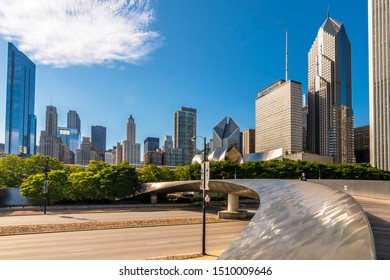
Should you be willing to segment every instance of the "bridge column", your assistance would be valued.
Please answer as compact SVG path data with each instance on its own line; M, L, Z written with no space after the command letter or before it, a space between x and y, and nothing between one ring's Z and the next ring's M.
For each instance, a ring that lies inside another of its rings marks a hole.
M152 194L151 197L151 204L157 204L158 200L158 196L156 194Z
M243 219L247 217L247 211L245 210L239 210L239 196L236 194L232 193L228 193L228 208L227 210L218 212L218 218L223 219Z
M229 193L228 196L228 210L226 211L233 212L237 212L239 208L239 197L238 195Z

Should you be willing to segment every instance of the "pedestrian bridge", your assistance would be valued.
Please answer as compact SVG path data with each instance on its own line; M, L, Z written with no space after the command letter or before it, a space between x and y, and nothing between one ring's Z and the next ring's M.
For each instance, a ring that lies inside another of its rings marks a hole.
M372 197L376 194L383 198L383 189L371 187L367 194L367 184L378 185L376 181L359 181L325 180L308 181L269 179L237 179L233 180L210 180L209 187L211 193L229 193L229 211L236 211L238 207L238 200L233 197L244 196L260 199L260 206L249 224L237 238L221 255L219 259L249 260L254 259L311 259L315 260L326 259L377 259L376 244L386 248L381 248L381 258L387 258L386 252L389 253L387 245L380 245L374 238L372 227L365 211L357 200L347 192L355 195L364 194ZM160 195L169 193L190 191L199 192L200 181L177 181L145 184L143 194L149 194L156 199L156 195ZM390 200L390 182L380 182L387 186L389 202ZM364 185L357 182L370 182ZM379 237L383 239L382 232Z

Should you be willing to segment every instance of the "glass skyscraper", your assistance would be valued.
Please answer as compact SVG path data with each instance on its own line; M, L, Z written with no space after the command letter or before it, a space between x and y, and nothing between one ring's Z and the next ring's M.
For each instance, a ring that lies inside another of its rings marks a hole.
M57 132L57 137L61 138L63 144L67 145L71 151L75 154L77 153L77 149L81 148L80 147L80 135L77 129L77 128L58 127Z
M104 156L106 149L106 127L100 126L91 126L91 141L92 145L96 150L99 156L99 159L104 161Z
M7 79L6 106L5 146L5 153L10 154L36 154L36 125L37 121L34 113L35 95L35 78L36 66L26 55L21 52L11 43L8 43L8 50Z
M182 164L190 164L193 158L196 153L196 141L192 141L192 137L196 135L196 125L197 113L196 109L183 107L174 114L174 149L181 149L183 157Z
M353 137L354 127L352 104L351 56L351 45L343 24L333 19L329 15L319 30L316 38L312 45L308 55L308 125L307 129L308 139L307 145L310 152L324 156L332 156L335 163L351 163L355 162Z

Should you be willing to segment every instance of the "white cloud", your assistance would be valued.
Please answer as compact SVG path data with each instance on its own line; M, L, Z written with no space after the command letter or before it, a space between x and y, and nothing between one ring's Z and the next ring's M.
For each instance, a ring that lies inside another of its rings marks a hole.
M159 46L159 33L149 30L155 18L153 8L149 0L0 0L0 33L5 39L13 42L36 63L50 65L57 67L68 67L74 65L108 64L118 61L130 63L136 63L147 56Z

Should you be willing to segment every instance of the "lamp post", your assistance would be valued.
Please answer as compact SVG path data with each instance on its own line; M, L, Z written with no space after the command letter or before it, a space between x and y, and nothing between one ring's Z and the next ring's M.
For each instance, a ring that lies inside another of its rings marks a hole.
M320 181L321 177L321 170L316 168L310 168L310 170L315 170L319 172L318 174L318 178Z
M203 190L203 196L202 194L203 200L203 212L202 231L202 250L201 255L206 255L205 243L206 235L206 198L205 194L206 188L206 164L207 160L206 153L206 137L196 136L194 136L190 139L194 142L195 142L197 137L202 138L203 138L203 152L204 156L203 161L203 173L204 171L203 178L203 186L201 187Z
M44 214L46 214L46 209L48 197L48 179L49 165L48 167L49 161L49 157L47 157L46 160L45 168L44 170L45 178L43 190L44 194Z

